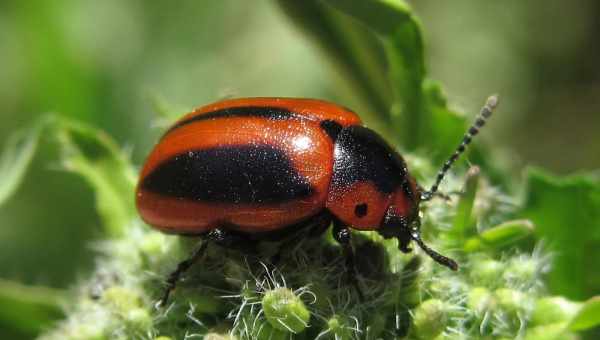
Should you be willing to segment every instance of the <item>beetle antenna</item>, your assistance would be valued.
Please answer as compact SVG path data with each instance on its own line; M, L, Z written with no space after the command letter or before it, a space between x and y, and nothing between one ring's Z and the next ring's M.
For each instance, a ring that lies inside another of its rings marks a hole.
M427 255L431 257L435 261L440 264L449 268L454 271L458 271L458 264L454 260L443 255L439 253L432 249L423 242L418 232L412 232L411 237Z
M426 201L431 199L436 193L441 182L446 174L453 164L466 149L471 142L474 136L478 134L480 130L485 124L487 119L491 116L493 111L498 105L498 95L492 95L487 100L485 104L481 109L479 114L474 122L466 132L461 142L452 155L447 160L439 171L435 182L428 191L422 192L421 197L421 201Z

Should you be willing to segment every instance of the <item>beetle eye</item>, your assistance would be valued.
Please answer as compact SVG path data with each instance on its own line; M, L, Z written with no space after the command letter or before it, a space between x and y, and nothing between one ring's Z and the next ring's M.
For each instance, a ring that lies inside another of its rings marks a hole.
M362 203L355 206L355 215L360 218L366 216L367 214L368 209L368 205L366 203Z

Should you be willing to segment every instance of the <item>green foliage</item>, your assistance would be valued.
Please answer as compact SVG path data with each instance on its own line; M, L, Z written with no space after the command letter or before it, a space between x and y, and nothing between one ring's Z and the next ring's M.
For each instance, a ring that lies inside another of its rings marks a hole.
M528 220L511 220L494 227L487 229L476 236L467 240L464 245L464 250L467 252L471 252L491 247L498 248L509 245L513 245L517 241L530 235L534 228L532 223Z
M0 206L16 191L23 178L28 166L31 162L38 145L42 130L46 123L46 118L28 130L20 131L12 134L4 147L0 161L0 176L3 180L0 184Z
M108 234L114 236L122 236L127 225L136 214L133 202L133 195L136 179L135 171L124 153L110 137L103 132L81 123L53 115L46 115L41 118L31 129L15 133L3 150L0 173L6 179L0 187L0 204L8 198L16 190L33 158L34 153L43 132L58 145L61 155L61 160L63 168L78 174L90 184L96 195L96 208L102 218Z
M564 178L553 176L540 169L529 169L526 176L528 186L523 210L520 214L532 220L536 226L535 232L538 238L548 240L548 246L554 254L553 269L549 276L549 286L554 293L563 294L572 299L583 299L591 295L600 293L600 271L596 270L597 266L596 259L600 258L600 230L598 226L600 222L600 177L590 174L584 174L574 175Z
M585 330L594 327L598 326L600 323L600 297L597 296L590 299L584 303L578 313L571 320L569 325L569 329L575 331Z
M63 167L82 177L93 189L107 240L98 247L97 267L89 279L78 285L63 321L40 337L44 339L176 339L196 336L211 339L369 339L403 337L412 339L471 338L574 338L577 331L591 329L600 323L599 297L577 302L595 293L600 277L591 269L598 254L600 197L597 178L584 174L561 180L534 169L528 173L524 202L490 185L488 162L462 176L447 178L445 188L463 193L446 201L440 198L423 205L423 234L433 247L458 259L462 270L453 272L417 255L400 253L395 240L386 240L372 232L355 232L353 242L358 256L358 284L366 299L361 300L355 286L347 280L342 252L329 236L319 239L301 238L296 244L284 246L276 266L269 262L281 244L264 244L258 257L209 245L206 257L188 272L173 295L169 307L155 308L165 275L196 246L195 240L165 236L144 226L136 216L132 201L136 177L130 160L110 137L93 127L69 120L56 118L38 124L28 133L16 137L5 149L0 172L11 180L0 186L0 203L17 189L42 133L58 143ZM315 37L356 84L357 93L391 125L395 136L402 136L401 145L413 153L408 158L419 177L433 177L435 166L450 153L466 126L463 117L448 108L440 84L427 78L420 23L402 0L377 0L354 2L331 0L302 2L279 0L286 13ZM0 294L0 304L15 306L1 308L0 321L13 328L33 332L61 315L57 308L62 294L7 284ZM551 293L566 296L548 296L544 278L553 263L549 276ZM537 243L546 238L548 246Z
M17 283L4 280L0 280L0 326L5 329L12 329L22 334L26 334L31 337L49 327L56 321L64 317L63 306L67 301L65 292L60 291L44 287L37 287L27 286Z
M475 224L473 220L473 209L478 188L480 171L479 167L472 167L466 175L466 179L462 194L461 194L452 226L449 232L453 238L463 242L465 238L470 232Z
M465 120L455 112L449 109L439 84L427 78L420 24L404 1L400 0L377 0L360 2L331 0L298 2L286 0L278 0L289 15L307 29L336 62L343 65L350 79L366 89L363 94L377 93L370 98L384 97L371 108L381 114L381 101L383 101L385 114L382 118L393 126L393 132L387 131L388 136L399 142L402 147L410 151L418 150L430 152L433 161L440 162L453 150L465 128ZM370 30L378 37L379 44L374 45L372 36L354 33L362 26ZM361 26L352 23L349 17L360 22ZM322 18L319 22L315 22L315 18ZM335 10L345 14L341 16Z
M402 131L402 145L411 150L423 145L423 139L432 132L425 122L429 121L430 111L424 107L424 97L423 90L425 70L422 39L419 25L404 1L380 1L352 2L331 0L324 2L339 10L351 16L375 31L381 39L387 62L388 80L392 88L391 107L391 116L395 126L395 131Z
M144 227L138 222L128 223L123 235L103 246L98 269L89 281L81 287L67 320L42 339L113 338L129 338L146 334L179 338L192 334L203 334L217 339L229 336L238 339L288 339L292 334L295 339L333 338L362 339L387 338L403 334L415 339L427 339L437 337L524 337L537 339L551 329L565 337L573 336L571 332L591 328L598 324L597 298L585 304L544 296L543 277L550 259L538 247L531 253L519 251L503 252L504 247L516 244L523 228L531 230L530 221L511 220L489 228L475 227L480 222L508 218L516 213L516 206L511 210L495 209L497 193L493 187L473 184L482 181L482 173L472 169L464 182L451 178L448 184L451 189L467 188L468 192L457 201L438 199L428 204L424 219L424 229L432 233L440 225L457 226L457 220L465 221L457 231L452 228L431 241L446 254L449 248L465 248L476 239L482 242L481 246L471 248L465 253L453 253L463 268L457 274L429 261L424 262L401 253L394 240L387 241L372 232L355 233L356 253L370 255L359 262L360 286L366 298L361 301L353 286L345 280L344 260L338 246L329 239L304 239L293 247L283 247L280 262L275 266L267 263L279 244L266 244L261 258L210 245L207 256L186 275L186 280L180 283L168 307L155 310L154 303L160 294L162 280L179 259L183 259L195 244L184 239L177 240ZM81 147L82 157L91 158L98 151L94 148Z
M136 179L135 171L122 150L104 133L88 126L65 119L60 121L54 134L57 138L62 156L62 164L64 168L77 174L84 178L94 190L96 197L96 208L102 219L108 235L113 236L123 236L126 227L135 215L135 210L133 202L133 195Z
M333 66L339 69L346 78L346 82L354 89L354 93L364 101L371 110L365 114L374 112L379 119L389 122L389 110L392 95L387 75L385 54L378 42L374 40L371 33L366 27L354 24L352 19L331 8L320 1L308 1L278 0L277 2L288 17L296 23L303 30L307 32L329 57ZM383 124L376 124L389 136L394 136L393 130Z
M428 299L420 304L414 311L412 332L415 337L419 339L433 339L440 335L445 330L448 325L448 321L449 315L446 304L443 301L435 299Z
M272 327L281 331L296 334L300 333L308 326L308 322L310 318L310 314L303 301L288 288L278 288L273 290L269 290L263 297L261 302L264 313L267 320Z

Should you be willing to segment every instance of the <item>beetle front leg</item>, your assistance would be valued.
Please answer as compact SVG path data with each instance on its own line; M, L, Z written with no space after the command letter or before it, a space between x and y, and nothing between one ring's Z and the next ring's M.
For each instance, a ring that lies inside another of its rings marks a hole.
M398 242L398 248L404 253L408 253L412 252L412 249L409 245L412 240L412 238L409 231L406 231L401 233L397 236Z
M361 301L364 301L364 296L360 287L358 283L356 265L354 251L352 247L351 240L351 232L348 226L344 225L341 221L334 219L333 232L334 239L342 246L343 251L346 262L346 279L354 286Z

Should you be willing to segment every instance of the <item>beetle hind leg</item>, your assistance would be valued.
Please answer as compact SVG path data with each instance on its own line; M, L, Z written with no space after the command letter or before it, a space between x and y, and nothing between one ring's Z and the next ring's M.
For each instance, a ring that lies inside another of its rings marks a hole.
M159 302L158 306L163 307L167 304L169 297L171 293L176 287L177 283L182 275L200 258L204 255L207 247L207 240L203 239L200 244L191 254L188 258L184 260L179 263L174 271L169 274L166 281L166 286L164 289L163 294Z
M170 294L176 287L178 282L183 274L189 270L205 253L209 242L214 242L221 245L229 245L235 241L235 237L233 237L227 232L221 229L217 228L203 235L199 245L192 252L189 257L179 263L174 271L169 274L166 280L166 286L164 289L163 294L158 304L159 307L163 307L167 304Z

